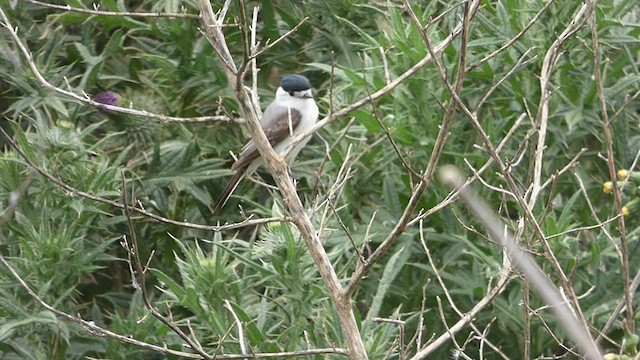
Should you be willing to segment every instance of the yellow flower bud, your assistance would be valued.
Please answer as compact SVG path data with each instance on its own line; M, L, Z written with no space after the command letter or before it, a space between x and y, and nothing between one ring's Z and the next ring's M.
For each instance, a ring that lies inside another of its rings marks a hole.
M612 194L613 192L613 185L611 181L608 181L603 184L603 192L606 194Z
M637 198L634 198L628 202L622 207L621 211L624 216L628 216L628 215L637 213L638 209L640 209L640 198L635 197Z
M625 180L629 174L629 172L628 170L620 169L622 170L618 170L617 175L618 179L621 180Z

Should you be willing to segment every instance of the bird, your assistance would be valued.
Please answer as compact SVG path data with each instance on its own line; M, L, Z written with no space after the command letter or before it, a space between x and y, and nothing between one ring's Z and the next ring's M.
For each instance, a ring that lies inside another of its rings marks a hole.
M314 98L310 81L304 75L292 74L283 77L275 95L275 99L265 110L260 120L260 124L270 144L276 153L281 154L289 145L293 137L313 127L317 121L319 114L319 110ZM235 173L219 197L212 210L215 213L222 209L243 178L253 173L264 162L253 140L249 140L243 147L239 156L231 168ZM290 166L300 151L311 140L308 135L292 148L285 160Z

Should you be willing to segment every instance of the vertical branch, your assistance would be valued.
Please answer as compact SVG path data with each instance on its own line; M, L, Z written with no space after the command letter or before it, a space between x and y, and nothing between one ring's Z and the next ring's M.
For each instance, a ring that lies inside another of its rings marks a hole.
M255 55L258 50L257 35L257 24L259 11L259 7L255 6L253 12L251 30L251 47L250 45L251 53L250 61L251 63L251 75L252 83L251 90L252 100L255 108L259 117L263 116L262 115L260 105L260 101L258 91L258 74L259 70L257 66L257 59Z
M201 22L204 27L203 32L206 38L211 44L224 65L224 69L228 79L234 79L238 71L227 45L222 31L224 19L229 0L225 4L218 18L214 13L210 3L208 0L198 0L200 10ZM230 83L234 89L236 85L235 81Z
M628 252L626 236L624 216L621 216L622 210L621 192L617 185L616 167L614 158L613 139L613 135L609 118L606 106L603 81L601 70L601 56L597 31L597 22L595 8L591 15L591 31L593 44L594 62L594 75L599 102L607 151L607 164L610 180L613 185L612 188L618 220L617 220L620 239L621 261L622 265L623 277L624 300L626 307L626 321L629 332L634 332L634 315L632 299L633 294L630 291L630 282Z
M538 112L536 120L537 134L537 141L535 145L535 151L533 154L533 178L531 182L532 186L528 201L528 208L533 209L538 199L541 188L541 179L543 163L543 157L546 144L546 140L549 112L549 103L551 95L550 84L552 75L554 71L561 53L562 46L573 34L579 30L594 6L593 0L589 0L584 2L572 19L570 23L556 39L547 51L543 60L542 68L540 76L540 88L541 92Z
M298 229L322 278L338 316L348 349L350 359L364 360L368 358L358 327L353 310L350 294L345 292L324 248L320 240L320 236L314 227L297 193L284 159L274 151L266 137L259 123L257 114L249 95L244 87L242 78L248 62L246 60L242 66L242 70L234 72L230 71L226 72L230 83L234 84L234 90L240 107L245 116L246 122L252 139L261 156L265 161L284 199L284 205L291 217L291 221ZM209 25L218 21L214 16L209 0L198 0L202 15L203 24L206 29L205 35L211 44L222 49L226 49L226 41L224 35L220 29ZM223 57L228 56L222 52Z
M524 335L523 360L529 360L531 356L531 326L530 303L530 286L529 282L526 278L523 283L523 289L522 293L523 299L523 306L522 306L524 322L523 326L524 328Z

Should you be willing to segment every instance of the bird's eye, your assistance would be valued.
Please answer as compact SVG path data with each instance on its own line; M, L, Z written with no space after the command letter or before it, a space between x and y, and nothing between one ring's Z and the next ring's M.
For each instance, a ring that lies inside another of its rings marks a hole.
M288 93L290 94L289 95L293 97L295 94L296 93L292 91Z

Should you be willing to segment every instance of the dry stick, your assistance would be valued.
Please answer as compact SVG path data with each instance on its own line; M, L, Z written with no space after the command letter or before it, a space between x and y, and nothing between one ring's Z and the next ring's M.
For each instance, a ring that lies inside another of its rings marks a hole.
M550 85L551 77L554 71L561 53L561 50L565 42L576 32L580 29L594 6L593 1L587 1L584 2L573 18L571 22L557 38L549 48L544 57L540 77L540 85L541 93L539 105L539 109L536 120L536 127L538 130L538 136L535 153L534 153L532 186L527 205L532 210L538 200L541 189L541 181L543 157L546 146L546 140L549 111L549 104L551 96Z
M44 301L39 296L22 278L6 259L5 257L0 254L0 262L6 267L9 272L27 292L29 296L43 307L57 316L69 321L77 324L96 336L105 336L116 340L122 342L157 352L184 358L201 359L201 355L197 354L182 352L151 344L133 338L129 335L121 335L98 326L92 321L87 321L77 317L68 314L55 308Z
M128 205L128 199L126 187L126 179L123 171L121 174L122 182L123 211L127 224L132 242L131 248L127 247L132 280L136 287L140 292L145 306L152 315L168 327L176 334L188 344L190 348L205 359L213 359L214 357L207 354L196 338L192 338L181 330L176 324L168 319L157 310L152 304L147 292L146 283L146 269L143 265L141 260L136 231L133 222L131 215L131 211Z
M0 5L0 17L2 21L2 25L7 29L25 57L32 72L39 83L47 89L55 92L80 102L111 111L131 115L144 117L156 120L162 123L191 123L214 122L229 122L233 120L226 116L208 116L188 118L175 117L152 113L144 110L139 110L117 106L104 104L90 99L86 94L80 95L74 92L65 90L55 86L48 81L40 72L34 60L30 51L18 35L17 29L12 26L8 18Z
M445 199L428 210L420 214L410 221L409 226L412 226L419 221L444 208L456 201L458 190L453 190ZM526 114L521 114L511 128L503 138L500 143L496 148L496 152L500 153L504 147L516 131L519 128L526 117ZM475 174L467 179L465 186L470 184L477 179L477 177L489 168L493 163L493 159L489 158L485 164L481 168L476 171L477 175Z
M552 183L563 174L568 171L572 169L578 165L578 161L581 156L587 151L587 148L582 148L572 159L571 161L560 170L555 173L555 174L551 176L541 185L541 189L545 189L548 185Z
M614 157L613 140L611 125L608 114L604 92L602 75L601 70L601 56L597 31L596 13L594 8L591 18L591 29L593 45L594 61L594 75L598 96L604 131L605 141L607 148L607 165L609 172L617 214L622 214L622 208L621 193L617 186L617 178L615 161ZM635 329L635 323L632 299L634 294L630 290L629 258L626 235L624 216L618 216L618 231L620 238L620 243L622 270L622 278L626 311L626 326L630 333L634 333Z
M237 315L228 299L224 299L224 307L228 309L231 313L237 328L238 334L237 338L239 343L242 354L247 354L247 347L242 323Z
M8 142L25 162L26 164L59 187L67 192L66 196L73 196L77 195L93 201L101 203L120 209L124 209L124 205L115 201L82 191L60 180L33 162L17 144L9 136L4 129L0 126L0 133L5 136ZM225 225L217 226L204 225L178 221L160 216L147 211L141 207L128 207L132 210L146 217L159 222L200 230L211 231L222 231L263 224L273 222L287 222L291 220L286 217L278 217L259 219L254 219L248 218L240 222Z
M499 355L506 360L510 360L508 356L496 345L487 339L487 335L489 331L491 324L496 320L495 316L486 326L484 330L481 333L479 330L475 325L476 324L470 323L469 325L476 333L479 338L480 336L481 344L486 343L495 353ZM481 350L480 352L481 360L483 355ZM482 350L482 346L480 349Z
M486 150L493 159L511 191L515 195L515 199L519 204L523 210L526 219L531 225L543 248L546 257L555 272L560 278L562 285L570 300L584 328L587 332L589 328L569 279L564 272L550 246L538 222L535 218L532 212L532 208L521 195L516 182L512 175L496 152L494 147L479 121L476 114L472 113L453 88L446 77L446 73L437 59L438 58L434 58L434 63L438 69L442 80L449 92L461 111L468 119L481 138ZM573 24L584 15L584 5L571 22ZM532 194L535 189L540 190L539 179L534 180ZM434 51L433 47L427 41L427 47L430 53ZM537 195L530 198L537 199ZM537 180L538 185L534 184ZM544 103L548 105L546 101Z
M609 119L609 120L612 124L616 118L622 113L625 108L637 98L640 97L640 90L639 90L631 96L627 96L623 104Z
M395 226L385 239L371 255L365 264L356 268L346 289L348 295L354 294L353 293L365 274L391 247L399 237L408 227L409 222L413 213L417 207L422 195L432 181L433 175L448 135L448 130L453 118L453 112L454 106L451 106L445 115L433 148L432 154L424 174L420 177L420 181L413 189L409 201ZM468 4L466 9L465 16L460 25L460 32L465 33L470 20L479 6L478 0ZM409 3L405 1L405 9L415 17L415 15ZM459 71L459 78L463 77L464 73L463 70ZM369 96L373 102L376 93ZM435 53L431 53L431 60L435 57ZM461 54L461 62L466 58ZM418 28L422 29L418 22ZM462 70L464 66L458 67ZM459 83L461 87L462 79Z
M227 76L234 89L238 102L247 119L247 124L252 138L260 154L265 161L279 188L292 221L298 229L310 253L328 291L339 318L350 358L360 360L368 359L353 311L351 298L344 293L338 277L309 218L299 197L296 192L295 186L288 172L286 164L281 156L276 153L270 145L260 125L251 101L242 83L242 71L235 73L226 70ZM207 26L211 24L216 25L216 20L210 2L206 0L198 0L201 11L203 24L206 29L206 36L210 43L218 47L218 53L224 61L228 61L234 68L233 61L226 45L226 40L220 28Z
M247 17L245 11L245 5L244 0L237 0L238 10L238 14L240 26L240 34L242 49L243 60L242 64L239 69L237 76L238 80L238 86L243 86L245 72L251 63L250 57L251 53L250 47L251 47L248 27L247 22ZM255 109L257 107L251 106ZM255 110L258 111L258 115L260 110Z
M470 71L481 65L499 54L505 50L510 47L532 27L538 20L541 16L549 7L555 0L548 0L542 8L534 15L526 26L515 36L507 42L493 52L486 56L478 62L473 64L469 67L468 71Z
M470 311L464 314L454 307L454 309L460 316L460 320L455 324L447 329L447 331L437 338L434 342L430 343L424 348L417 352L412 360L422 359L428 355L446 342L458 332L462 330L467 324L470 324L478 313L487 306L505 289L507 284L514 278L510 276L512 266L510 258L504 255L502 266L500 270L496 284L493 288L488 290L486 295L480 300L476 304ZM423 218L419 223L419 228L420 240L424 250L428 257L430 263L436 273L439 282L451 304L453 304L446 288L433 264L428 247L424 238L423 225ZM458 188L459 192L466 187L466 184Z
M251 66L251 91L250 93L252 97L253 105L256 110L259 117L262 118L262 113L260 105L260 99L258 91L258 73L260 70L257 66L257 60L254 55L256 52L258 46L257 37L257 27L259 11L259 7L255 6L253 10L252 20L250 30L251 28L251 42L250 51L251 53L249 61Z
M159 18L183 18L197 20L200 18L198 14L178 13L171 13L149 12L145 13L139 12L122 12L104 11L98 10L99 5L94 4L94 10L81 8L72 7L69 5L59 5L47 3L35 0L25 0L28 2L36 5L71 12L82 13L100 16L132 17Z
M597 341L606 336L604 335L616 321L619 314L626 306L626 298L622 298L618 303L615 310L611 314L606 323L598 333ZM630 286L629 291L630 294L634 294L640 285L640 270L638 270ZM597 216L580 178L576 175L578 179L581 189L587 200L589 206L594 217L597 219ZM640 151L639 149L633 162L629 168L629 172L625 181L630 177L640 159ZM622 258L621 251L614 242L612 237L603 225L602 229L609 240L615 247L619 254L620 258ZM627 104L626 102L618 112L617 110L614 116L610 118L610 122L612 122L614 117L620 113ZM640 91L636 93L636 95L640 94Z
M500 242L513 262L522 272L536 290L539 295L547 304L552 305L552 310L569 337L579 346L587 360L602 360L601 352L573 310L551 281L538 266L530 255L518 246L505 226L486 203L476 196L467 186L460 190L460 196L476 219L482 223L491 237ZM459 188L463 183L462 175L458 169L453 166L446 166L441 171L441 180L453 188Z
M432 62L432 54L427 54L422 59L390 83L366 97L330 114L318 122L310 129L300 134L293 138L287 150L283 155L284 156L298 143L308 136L313 134L330 123L335 121L345 115L366 105L371 101L375 101L388 94L405 81L414 75L427 65ZM459 35L463 28L463 23L459 22L454 29L452 29L448 36L433 48L435 53L440 53L453 42L454 39ZM479 8L480 0L471 0L470 5L472 15Z

